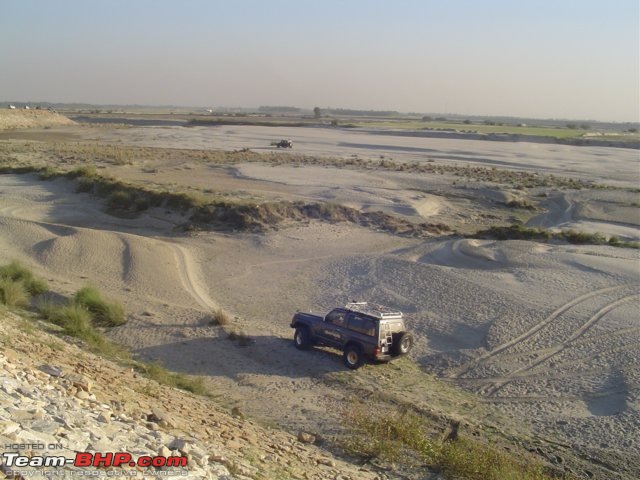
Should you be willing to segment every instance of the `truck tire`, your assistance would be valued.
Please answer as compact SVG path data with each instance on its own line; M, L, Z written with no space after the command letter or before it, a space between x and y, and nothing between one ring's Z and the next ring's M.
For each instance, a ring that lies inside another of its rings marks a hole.
M398 356L402 356L408 354L412 348L414 343L414 339L413 335L409 332L401 332L393 336L393 342L391 350L393 355Z
M347 346L344 350L343 357L344 364L350 369L355 370L361 367L364 362L364 358L362 353L362 349L357 345L352 344Z
M296 348L300 350L306 350L310 348L312 344L310 337L309 329L304 326L300 326L296 328L294 335L294 343Z

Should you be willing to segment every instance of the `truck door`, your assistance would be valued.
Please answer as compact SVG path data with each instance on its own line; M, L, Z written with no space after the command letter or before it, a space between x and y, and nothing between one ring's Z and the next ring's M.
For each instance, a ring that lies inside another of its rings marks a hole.
M346 321L347 312L341 309L335 309L325 316L325 321L319 325L316 335L322 339L322 341L331 346L341 346L345 337Z

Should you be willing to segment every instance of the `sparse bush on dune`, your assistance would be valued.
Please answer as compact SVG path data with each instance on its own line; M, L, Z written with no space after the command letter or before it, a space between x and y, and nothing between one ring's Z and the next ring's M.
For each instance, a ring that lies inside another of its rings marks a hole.
M93 352L108 358L120 361L125 361L130 360L130 352L125 348L110 341L103 336L103 334L94 327L91 313L83 306L72 301L57 303L48 300L39 301L36 307L40 316L44 319L63 328L63 333L72 337L82 340Z
M33 274L29 269L19 262L15 260L8 264L0 267L0 278L9 280L17 283L21 283L30 296L40 295L48 290L48 285L45 281L33 275Z
M479 231L469 237L476 238L487 238L501 240L529 240L545 242L554 240L565 241L572 244L605 245L607 244L611 246L636 249L640 248L640 242L632 242L622 241L616 236L611 236L608 241L602 233L592 233L580 232L573 230L564 230L556 232L540 228L531 228L516 224L508 226L493 226L488 229Z
M84 339L93 329L91 322L91 315L87 309L81 305L71 302L60 305L50 302L45 301L38 304L38 311L43 318L63 328L65 334Z
M115 302L104 300L98 290L92 287L84 287L75 294L74 301L76 304L85 308L89 311L96 324L100 326L111 327L122 325L126 322L123 306Z
M115 190L108 196L107 201L107 205L108 209L113 210L129 210L133 207L135 200L134 195L130 192L123 190Z
M8 278L0 278L0 302L9 307L17 307L26 306L29 300L29 296L27 290L21 282L12 280Z
M158 361L152 362L139 363L139 370L149 378L154 380L160 383L191 392L195 394L202 395L206 394L207 390L202 379L198 377L191 377L180 373L170 372Z

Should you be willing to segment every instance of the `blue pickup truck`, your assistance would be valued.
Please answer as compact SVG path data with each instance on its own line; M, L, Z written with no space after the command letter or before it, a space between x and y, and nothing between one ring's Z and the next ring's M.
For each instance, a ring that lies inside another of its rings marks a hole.
M402 312L380 305L364 302L352 302L343 307L335 308L323 317L309 313L297 312L293 317L290 326L295 329L294 344L300 350L310 349L313 345L325 345L342 350L344 363L349 369L358 369L366 361L387 361L409 353L414 343L413 335L406 331Z

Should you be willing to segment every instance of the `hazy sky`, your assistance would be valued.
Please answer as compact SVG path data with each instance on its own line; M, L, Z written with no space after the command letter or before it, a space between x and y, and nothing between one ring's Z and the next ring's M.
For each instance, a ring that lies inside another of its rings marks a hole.
M640 121L640 0L264 0L109 0L0 0L0 100L208 106L244 106L275 105L335 107L406 111L628 121Z

